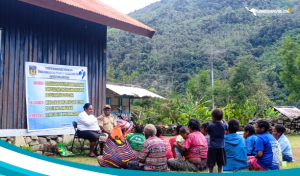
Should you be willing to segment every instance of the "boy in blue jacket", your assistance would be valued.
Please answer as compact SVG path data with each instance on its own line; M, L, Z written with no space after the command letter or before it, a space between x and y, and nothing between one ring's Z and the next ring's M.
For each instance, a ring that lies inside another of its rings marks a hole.
M231 171L233 172L238 171L247 170L249 169L248 165L247 156L247 152L245 142L243 138L243 137L236 133L239 129L239 123L236 119L232 119L228 121L228 127L227 134L225 137L225 148L227 160L227 165L222 167L224 171Z

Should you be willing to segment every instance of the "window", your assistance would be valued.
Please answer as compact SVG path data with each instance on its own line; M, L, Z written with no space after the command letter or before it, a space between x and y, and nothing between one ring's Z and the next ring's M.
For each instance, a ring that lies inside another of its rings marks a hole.
M122 101L123 112L125 113L129 113L130 111L130 99L128 98L123 98Z
M112 98L108 97L106 99L106 105L111 105L111 99Z

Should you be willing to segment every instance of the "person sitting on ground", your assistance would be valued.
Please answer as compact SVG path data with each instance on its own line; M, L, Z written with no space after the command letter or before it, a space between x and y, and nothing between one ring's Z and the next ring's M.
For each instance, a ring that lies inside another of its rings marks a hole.
M155 126L156 128L156 132L157 130L156 136L160 139L165 143L167 158L168 161L170 159L173 158L173 155L171 147L169 142L166 138L162 136L162 128L159 126Z
M228 133L225 137L225 147L227 162L227 166L223 166L223 171L229 171L233 172L238 171L248 170L249 168L247 160L247 152L245 142L243 138L243 137L236 133L239 129L240 128L239 123L236 119L232 119L228 121Z
M278 144L275 138L268 132L270 128L268 121L264 120L257 120L255 124L255 130L256 134L260 134L256 142L256 144L255 148L257 152L257 154L254 158L254 156L248 156L248 162L250 171L251 170L278 170L280 165L279 156Z
M162 140L155 136L156 134L156 130L155 126L151 124L147 124L144 129L144 133L147 140L143 143L141 151L137 161L132 161L128 162L128 169L131 170L139 170L154 171L158 171L163 172L168 170L167 159L166 148L164 143Z
M133 130L133 134L131 134L126 138L130 145L136 155L137 159L139 157L143 142L147 141L146 140L145 136L143 135L144 127L143 125L138 124L134 126Z
M104 167L113 168L127 168L127 163L130 161L135 160L135 155L132 149L129 144L124 137L122 132L122 128L120 127L116 127L112 130L111 130L110 134L106 142L104 149L103 156L99 156L98 158L98 162L100 166Z
M179 132L180 136L179 134L176 139L177 145L183 145L184 141L188 138L189 134L189 129L187 127L183 126L184 127L181 127ZM177 155L177 159L182 162L183 161L184 151L181 150L175 147L175 151Z
M209 125L211 123L208 122L206 122L202 124L201 127L201 131L200 132L204 135L207 142L209 148L210 138L210 137L207 131L206 130L206 129Z
M293 156L292 152L291 145L288 139L284 134L284 132L287 130L281 125L275 125L275 126L272 131L272 134L276 140L277 140L280 145L282 155L282 159L283 161L292 162L293 160Z
M188 137L184 142L183 145L175 143L174 144L175 147L183 151L185 151L185 155L184 155L186 159L182 162L181 162L176 159L172 159L168 160L168 164L172 170L179 171L188 171L195 172L202 171L206 169L207 155L207 142L200 130L201 125L198 119L189 119L188 125L189 131L190 133Z
M257 154L255 149L256 143L258 136L255 132L254 126L250 125L246 125L243 130L243 136L246 141L246 145L247 153L248 156L255 156Z
M227 165L226 153L224 149L224 142L225 132L228 128L228 126L223 116L223 111L218 108L213 110L212 115L212 122L206 129L210 136L210 142L207 157L207 165L209 168L209 173L213 173L213 169L217 162L218 169L218 173L221 173L224 165Z
M81 138L86 139L90 141L90 152L89 156L92 157L100 156L99 155L97 151L97 145L95 148L96 142L97 141L98 141L100 136L105 136L100 129L99 125L98 124L98 120L99 120L103 119L101 117L97 117L97 119L93 114L93 107L91 104L87 103L83 106L84 110L83 112L79 114L77 122L77 134L79 138Z
M174 136L169 140L169 144L170 143L173 155L173 158L177 158L177 156L174 145L173 145L176 141L177 136L179 135L179 131L182 126L183 125L177 125Z

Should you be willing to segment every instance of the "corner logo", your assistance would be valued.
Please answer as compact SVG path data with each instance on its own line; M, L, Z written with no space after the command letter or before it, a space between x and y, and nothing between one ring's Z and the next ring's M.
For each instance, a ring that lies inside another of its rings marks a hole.
M290 13L291 9L289 8L286 10L258 10L253 8L249 9L248 7L245 7L246 10L251 13L255 16L257 16L257 14L283 14Z
M257 10L253 8L249 10L249 8L247 7L244 8L249 12L250 12L255 16L257 16L256 13Z
M36 66L29 66L29 73L33 78L36 74Z

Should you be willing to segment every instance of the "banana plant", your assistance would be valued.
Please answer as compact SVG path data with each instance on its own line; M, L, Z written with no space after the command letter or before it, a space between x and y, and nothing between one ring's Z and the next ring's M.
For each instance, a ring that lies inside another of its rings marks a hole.
M262 113L262 117L265 118L277 117L280 113L275 111L275 109L270 107L269 108L265 107L265 111Z
M240 107L235 104L234 105L233 109L230 111L234 114L235 118L241 122L241 124L245 124L247 122L252 118L255 116L256 111L256 107L252 105L249 105L249 101L247 99L246 102L241 106Z
M191 95L187 92L186 91L188 104L185 104L184 107L181 118L184 121L186 121L192 118L197 118L201 121L200 119L206 120L208 118L209 110L206 106L210 104L213 101L211 100L206 101L206 96L204 96L199 100L198 100L192 95Z

